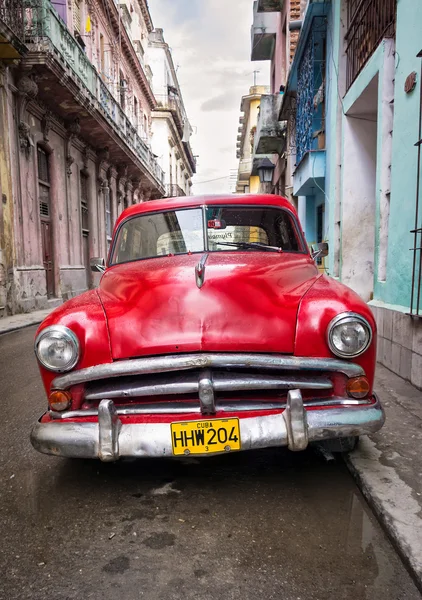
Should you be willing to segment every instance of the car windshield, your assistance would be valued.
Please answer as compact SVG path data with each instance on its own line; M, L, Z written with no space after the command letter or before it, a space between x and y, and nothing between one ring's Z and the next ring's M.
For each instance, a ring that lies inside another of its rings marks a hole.
M114 245L110 264L115 264L168 255L204 252L251 251L266 252L270 251L303 252L303 246L296 223L288 211L278 208L243 206L207 206L204 213L202 207L145 214L133 217L122 223L118 231Z

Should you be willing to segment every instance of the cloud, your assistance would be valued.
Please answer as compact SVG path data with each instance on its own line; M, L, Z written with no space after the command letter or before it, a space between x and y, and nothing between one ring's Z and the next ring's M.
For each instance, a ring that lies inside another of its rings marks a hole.
M233 92L221 94L204 102L200 107L201 111L206 112L219 111L227 109L233 108L234 103L238 100L238 95Z
M164 36L171 49L188 116L196 132L191 141L195 154L199 155L196 181L201 182L216 179L208 184L201 184L194 188L195 193L229 192L229 170L237 169L236 144L241 97L249 92L249 88L253 83L253 70L259 70L257 84L269 84L269 62L259 63L250 61L251 32L253 0L149 0L154 26L164 28Z

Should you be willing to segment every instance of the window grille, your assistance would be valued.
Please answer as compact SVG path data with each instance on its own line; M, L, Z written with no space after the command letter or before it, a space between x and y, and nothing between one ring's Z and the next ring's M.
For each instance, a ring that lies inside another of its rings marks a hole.
M410 249L413 253L410 312L410 316L422 318L422 212L420 202L421 174L422 144L422 80L419 79L420 94L418 140L415 145L417 148L417 162L416 185L415 218L415 225L411 232L413 239L413 248ZM422 58L422 50L418 53L417 57ZM421 66L420 77L422 77L422 61Z
M347 30L345 38L347 63L346 72L346 87L348 90L384 37L395 37L396 16L397 0L347 0Z
M40 216L47 218L50 218L50 183L49 162L47 153L41 148L37 146L37 159L38 179L39 201L39 206Z
M325 55L326 33L326 17L314 17L308 39L298 69L296 128L296 165L300 162L306 153L314 149L318 149L318 135L324 132L325 124L325 103L324 99L325 79Z
M73 0L73 18L74 30L79 33L81 33L81 4L80 0Z

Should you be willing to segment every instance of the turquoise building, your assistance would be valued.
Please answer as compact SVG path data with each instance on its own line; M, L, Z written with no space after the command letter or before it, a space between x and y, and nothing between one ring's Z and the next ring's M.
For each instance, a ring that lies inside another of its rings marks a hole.
M298 209L309 242L327 240L330 246L330 254L324 266L329 274L347 284L372 306L378 325L378 360L390 369L422 389L422 292L421 288L422 222L420 121L422 98L421 89L422 3L411 0L341 0L326 1L309 0L303 20L297 50L290 70L280 117L288 121L290 146L294 156L292 174L293 193L298 197Z

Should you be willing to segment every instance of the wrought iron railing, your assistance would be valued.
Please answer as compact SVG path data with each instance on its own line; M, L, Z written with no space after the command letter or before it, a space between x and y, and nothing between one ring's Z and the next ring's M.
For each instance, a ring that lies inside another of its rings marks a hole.
M164 173L148 146L142 139L115 97L108 87L103 81L81 47L69 31L48 0L24 0L25 11L24 38L30 48L48 52L59 55L61 60L73 71L74 75L83 86L85 92L98 110L102 112L116 132L130 148L159 183L162 188L164 187Z
M347 0L347 18L346 49L347 64L346 71L346 88L348 89L361 71L384 37L394 37L395 33L397 0Z
M175 184L167 184L166 187L166 196L170 198L187 196L185 192L179 185Z
M300 163L305 154L314 149L318 149L318 134L324 131L325 125L325 104L324 100L325 86L325 51L326 17L314 17L313 22L298 69L297 84L296 131L296 164Z
M422 318L422 220L422 213L420 205L421 169L422 147L422 81L420 80L419 85L420 89L419 110L418 140L415 145L417 146L417 162L416 185L415 218L415 224L414 229L410 232L413 237L414 246L411 249L413 253L410 311L410 316ZM422 49L417 56L422 59ZM422 77L422 64L421 62L420 77Z
M4 23L13 33L17 37L21 40L23 40L23 33L24 29L23 24L23 0L0 0L0 21Z
M180 99L173 95L167 94L155 94L158 109L163 109L171 111L175 117L180 134L183 135L183 128L185 119L183 113Z

